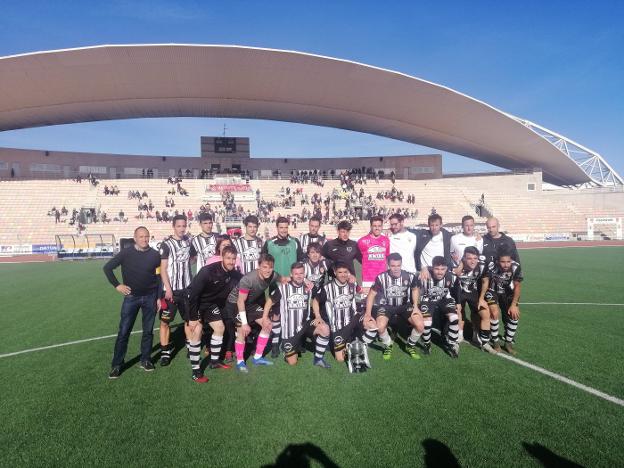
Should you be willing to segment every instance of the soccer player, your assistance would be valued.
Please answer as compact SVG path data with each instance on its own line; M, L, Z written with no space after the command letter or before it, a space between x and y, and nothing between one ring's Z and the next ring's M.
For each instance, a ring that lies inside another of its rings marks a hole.
M503 245L498 252L497 259L490 268L487 275L483 278L481 295L480 300L485 300L489 306L491 338L496 351L500 351L498 328L500 315L503 314L505 332L503 349L511 355L516 355L513 345L520 315L519 302L523 277L519 263L513 260L513 252Z
M226 307L232 311L227 313L236 317L236 333L235 350L237 362L236 367L240 372L247 373L248 371L244 358L245 340L251 330L251 325L259 326L261 330L257 338L257 343L252 362L255 366L264 365L272 365L273 363L263 357L264 350L268 342L271 331L271 320L264 317L265 291L271 285L280 281L280 276L273 270L274 262L273 256L263 253L258 260L259 265L257 269L243 276L239 283L238 288L234 288L228 297L228 303Z
M304 263L296 262L291 266L291 282L282 284L274 285L265 305L263 320L267 319L273 306L278 305L280 312L282 345L285 355L286 362L291 365L297 365L298 352L303 345L303 340L308 337L316 337L313 365L325 368L331 367L324 361L324 354L329 343L330 329L320 316L317 309L314 319L310 319L310 310L312 299L312 293L304 284L305 274Z
M257 236L259 225L259 221L256 215L248 215L243 221L245 228L245 234L242 236L234 240L234 245L241 257L242 265L241 273L244 275L256 270L258 267L258 262L263 245L263 240Z
M358 240L358 248L360 252L362 265L362 286L366 294L375 281L378 275L386 270L387 264L386 259L390 253L390 241L386 236L382 234L383 224L383 218L379 216L373 216L370 220L370 233Z
M207 264L207 260L211 258L216 253L216 246L219 236L213 232L213 218L209 213L201 212L198 217L201 231L198 235L193 237L192 244L197 253L196 266L196 273L200 271L201 268Z
M226 300L233 288L237 287L242 276L239 271L235 269L237 254L236 249L232 246L224 246L221 252L222 261L201 268L191 283L189 290L190 326L196 331L189 349L193 351L191 358L193 373L200 372L200 361L199 350L201 342L202 327L199 321L210 326L213 332L210 341L210 361L209 368L214 369L226 369L230 367L219 360L225 330L225 326L223 318ZM193 352L197 349L197 355Z
M192 258L196 256L195 250L186 234L187 222L185 215L177 215L172 218L173 234L165 239L160 246L161 264L159 269L165 292L164 296L166 307L160 310L160 336L161 354L160 363L162 367L170 364L174 344L169 343L170 333L170 324L174 319L178 309L183 320L188 323L187 295L186 288L191 284L191 266ZM187 348L188 346L188 335L190 331L186 322L185 324L185 333L187 337Z
M486 222L487 233L483 237L483 248L482 253L485 257L486 265L494 262L497 257L497 253L500 247L503 246L511 253L512 260L519 263L520 261L519 255L514 240L499 230L500 226L498 218L493 217L489 217Z
M387 259L387 271L380 273L377 277L367 296L366 304L365 319L374 318L380 339L384 346L383 355L384 361L392 358L393 342L387 329L390 321L396 316L401 317L407 321L412 329L407 342L407 351L413 359L420 359L416 346L424 330L424 322L423 317L417 307L419 298L419 293L416 274L402 270L402 259L399 253L391 253Z
M351 273L347 264L338 262L334 264L334 278L330 282L323 286L312 302L312 306L315 317L322 317L320 306L324 306L325 316L329 322L336 361L344 362L346 344L361 335L365 344L371 344L377 334L375 321L370 317L365 321L363 315L357 313L355 298L357 285L349 281Z
M432 260L439 255L445 259L447 266L451 267L452 261L450 254L450 245L451 233L442 227L442 217L438 214L433 214L428 217L428 229L419 229L411 231L417 236L417 245L415 251L415 260L420 279L426 281L429 277L430 269L433 265Z
M416 273L415 252L417 242L416 235L412 232L408 231L404 226L404 216L399 213L395 213L389 217L390 231L388 237L390 241L390 253L397 253L401 255L402 261L402 269L410 273Z
M490 343L490 316L489 307L485 300L480 300L481 285L483 278L486 273L486 267L484 261L484 257L479 255L479 250L474 246L467 246L464 250L460 268L457 272L454 287L454 295L456 303L456 308L460 323L460 337L463 332L462 326L464 311L467 304L470 308L473 333L473 337L472 342L483 350L494 354L495 352Z
M350 280L354 280L355 271L354 266L354 260L362 263L362 256L357 243L349 238L352 227L351 223L343 220L338 223L337 227L338 237L335 239L327 241L323 246L322 254L327 259L331 260L334 264L339 262L346 264L352 276Z
M304 263L305 278L311 282L316 290L319 290L326 282L331 266L331 261L327 259L323 259L321 254L322 246L318 243L314 242L307 245L306 255L307 259Z
M299 240L301 247L304 252L307 252L307 248L309 244L313 243L317 243L322 246L326 241L326 237L319 233L321 222L320 218L316 216L312 216L310 219L308 224L309 232L301 235Z
M476 247L479 253L483 250L483 239L477 232L475 234L474 219L471 215L462 216L462 232L452 236L450 250L451 256L457 264L463 256L465 248L470 247L468 246Z
M157 251L149 247L150 232L142 226L134 230L134 245L123 249L104 265L103 270L108 280L124 297L121 309L121 315L109 379L119 378L127 349L129 337L140 308L142 312L142 331L140 367L146 371L153 371L154 367L150 359L153 337L153 329L156 313L156 302L158 294L159 282L157 270L160 265L160 256ZM119 282L112 270L121 265L123 283Z
M447 350L452 357L457 358L459 354L458 336L459 332L459 318L457 314L455 301L451 293L454 282L452 272L448 270L447 260L441 256L435 256L432 261L432 265L429 269L428 279L424 280L419 277L417 284L419 293L419 307L424 320L424 329L422 337L425 354L430 354L431 344L431 333L432 323L434 319L442 324L446 322L446 330L445 337Z

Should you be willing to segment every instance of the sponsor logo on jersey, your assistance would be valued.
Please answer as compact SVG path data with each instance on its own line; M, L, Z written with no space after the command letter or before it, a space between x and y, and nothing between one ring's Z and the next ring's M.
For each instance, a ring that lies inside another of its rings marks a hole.
M385 258L385 254L386 250L385 247L378 245L374 246L373 246L368 249L368 259L371 260L384 260Z
M254 261L258 259L259 257L259 249L256 247L252 246L243 251L242 254L244 261Z
M287 301L287 305L288 309L302 309L307 308L307 296L302 294L293 294L288 297Z
M340 309L350 308L352 304L353 299L351 295L340 295L336 297L335 298L333 302L334 307Z
M190 255L190 247L186 246L182 247L180 247L175 253L175 261L178 263L183 263L189 261Z
M388 297L400 297L404 295L405 294L405 290L406 288L402 286L393 285L393 286L388 287L386 292Z

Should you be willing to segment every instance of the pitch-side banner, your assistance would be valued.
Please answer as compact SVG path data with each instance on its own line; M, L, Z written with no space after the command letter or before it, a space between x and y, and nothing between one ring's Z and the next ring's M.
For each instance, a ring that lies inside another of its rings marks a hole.
M26 255L32 254L32 244L21 244L19 245L0 245L0 256Z
M56 254L57 252L57 248L56 244L33 244L32 247L32 253L37 254Z

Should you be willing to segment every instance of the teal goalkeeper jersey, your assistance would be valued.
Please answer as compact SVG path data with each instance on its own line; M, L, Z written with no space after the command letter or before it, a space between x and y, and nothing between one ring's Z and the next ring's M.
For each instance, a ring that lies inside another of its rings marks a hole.
M272 255L275 259L274 270L282 276L289 277L292 264L303 259L303 253L299 241L291 236L285 239L274 237L264 244L263 251Z

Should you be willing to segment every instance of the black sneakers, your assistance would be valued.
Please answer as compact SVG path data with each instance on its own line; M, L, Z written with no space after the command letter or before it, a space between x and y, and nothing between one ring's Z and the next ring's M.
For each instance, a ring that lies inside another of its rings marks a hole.
M115 367L113 367L110 372L108 378L112 380L115 379L119 378L121 373L119 365Z
M150 372L155 370L155 368L151 361L142 361L140 364L140 368L147 372Z
M160 365L164 367L169 365L171 361L171 356L168 354L162 354L160 360Z

